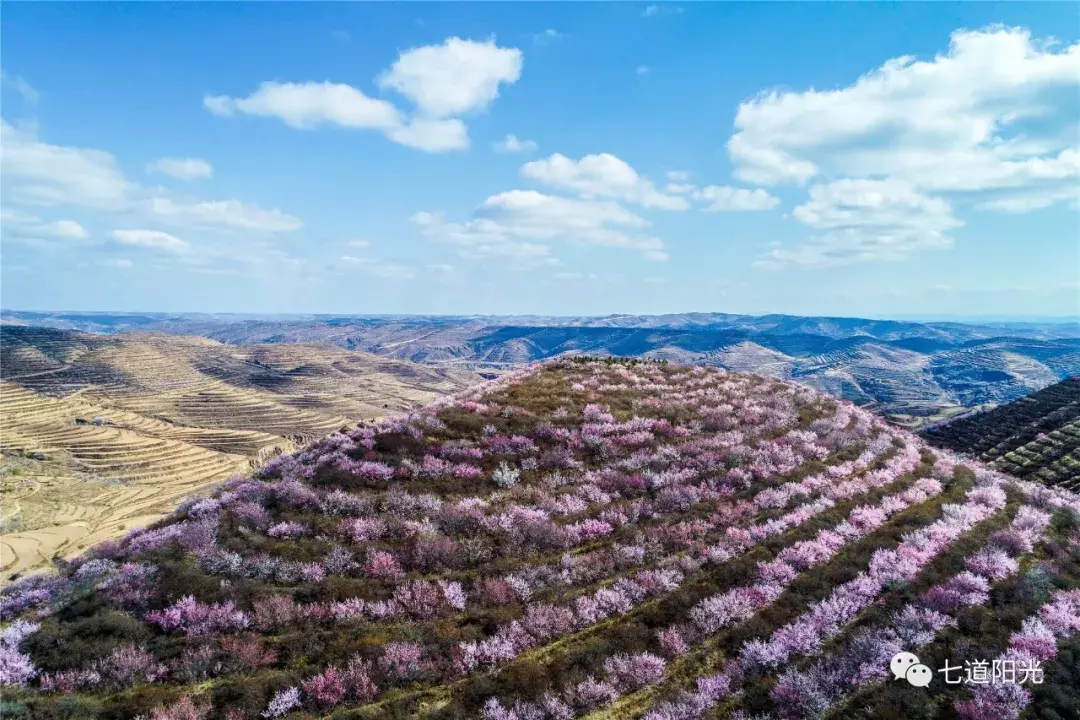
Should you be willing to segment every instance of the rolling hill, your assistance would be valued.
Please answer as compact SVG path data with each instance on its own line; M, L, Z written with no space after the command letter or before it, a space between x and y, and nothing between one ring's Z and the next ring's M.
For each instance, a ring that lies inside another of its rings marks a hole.
M4 311L0 318L4 323L23 323L77 328L105 334L148 330L206 336L232 345L306 343L325 344L434 366L468 368L489 377L528 363L569 354L628 356L716 366L794 380L889 415L894 422L910 428L943 420L973 408L1006 403L1080 372L1080 323L1004 323L992 324L928 323L777 315L757 316L703 313L661 316L614 316L591 318L396 316L261 316L177 314L36 313Z
M922 436L934 445L977 457L1003 472L1049 485L1060 484L1075 489L1080 488L1080 377L1073 377L1032 394L991 410L961 418L923 431Z
M47 562L54 554L68 555L97 541L154 521L183 498L252 468L275 454L314 441L344 426L416 407L480 379L467 371L432 368L329 347L310 347L302 344L232 347L205 338L156 334L99 335L50 329L3 326L0 330L0 443L3 498L0 573L4 576Z
M211 497L184 502L168 519L96 548L52 574L22 579L0 590L5 717L95 717L107 719L406 718L505 720L755 718L960 718L1075 717L1080 704L1080 494L1012 478L940 450L852 405L772 377L653 362L566 359L524 369L407 414L336 434L266 464L254 478L234 478ZM929 689L894 679L890 662L900 650L916 654L926 666L900 667L901 675L981 660L1009 660L1021 673L990 684L949 684L934 671Z

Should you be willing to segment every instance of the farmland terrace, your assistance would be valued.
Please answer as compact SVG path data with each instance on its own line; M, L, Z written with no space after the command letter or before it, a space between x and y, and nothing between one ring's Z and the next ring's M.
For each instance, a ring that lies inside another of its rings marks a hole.
M251 479L233 478L212 497L185 501L169 518L97 547L51 574L21 579L0 591L0 618L4 619L5 710L28 717L175 718L482 718L486 720L747 717L822 718L1075 717L1080 697L1080 495L1014 478L939 449L853 405L776 378L655 362L565 359L510 374L410 413L339 433L269 462ZM930 691L892 680L888 661L900 650L914 652L932 667L982 658L1041 664L1045 680L1041 685L947 685L936 677Z
M238 345L261 344L320 343L433 366L466 368L491 377L528 363L566 355L628 356L716 366L797 381L887 415L895 422L911 429L963 413L974 407L1006 403L1080 372L1080 326L1076 323L925 323L846 318L691 313L658 316L556 317L346 316L261 316L177 314L40 313L7 310L0 314L2 322L35 324L112 333L156 331L203 336Z
M977 457L1003 472L1049 485L1059 484L1074 489L1080 489L1080 376L1068 379L1010 403L982 413L973 414L926 430L921 434L932 444Z
M54 555L69 555L98 541L153 522L187 496L204 491L234 474L247 473L278 452L291 450L348 425L413 408L480 380L466 371L445 371L334 348L302 345L229 347L205 338L154 334L128 334L111 337L61 330L4 326L0 331L0 442L3 501L0 578L47 563Z

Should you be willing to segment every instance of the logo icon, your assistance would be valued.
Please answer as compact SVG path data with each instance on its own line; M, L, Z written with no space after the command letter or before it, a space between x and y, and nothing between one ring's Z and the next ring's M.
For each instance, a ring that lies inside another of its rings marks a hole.
M912 685L918 687L926 687L930 684L933 674L929 667L921 663L917 656L909 652L899 652L890 660L890 668L895 680L905 679Z
M907 672L905 677L911 685L918 687L926 687L930 684L932 677L932 670L927 666L923 664L917 664L910 667Z

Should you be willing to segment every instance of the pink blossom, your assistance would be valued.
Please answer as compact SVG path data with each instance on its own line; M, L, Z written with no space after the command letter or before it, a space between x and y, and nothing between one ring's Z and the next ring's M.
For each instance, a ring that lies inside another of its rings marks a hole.
M268 529L267 533L270 537L286 539L294 539L308 534L310 530L306 525L296 522L283 522L272 526Z
M102 679L100 674L95 670L79 670L59 671L55 673L45 673L40 676L40 688L43 693L70 693L98 685Z
M1067 638L1080 631L1080 590L1057 592L1051 602L1040 608L1038 615L1045 625L1059 638Z
M363 572L372 577L387 579L393 579L398 577L403 573L395 557L391 553L383 551L375 550L369 554L367 562L363 568Z
M339 704L344 700L347 691L342 672L335 667L330 666L321 673L310 677L302 683L304 695L310 705L317 709L325 711Z
M582 711L589 711L609 705L619 698L620 692L610 683L596 680L592 675L581 682L573 686L567 691L566 696L570 704Z
M1036 617L1025 619L1021 630L1011 636L1009 645L1011 649L1025 653L1041 661L1047 661L1057 656L1057 650L1055 634L1043 621Z
M966 559L965 566L972 572L986 577L994 581L999 581L1016 573L1019 567L1018 563L1001 550L993 547L987 547Z
M439 587L429 581L421 580L412 580L398 585L393 595L394 601L407 613L415 619L429 619L439 612L443 597Z
M262 717L267 718L278 718L284 716L294 709L300 706L301 702L300 688L293 686L279 691L275 694L269 703L267 709L262 713Z
M421 644L409 642L392 642L385 645L383 649L383 653L378 662L379 668L391 678L404 679L424 671L427 665L424 659L424 650Z
M151 655L142 648L129 644L116 649L108 656L97 663L95 668L106 685L113 689L124 689L134 684L143 682L152 683L165 674L165 666L155 662Z
M626 691L632 691L646 685L654 684L662 678L666 664L666 660L647 652L634 655L620 654L609 657L604 664L605 673L609 676L616 686Z
M17 648L5 644L0 647L0 685L25 685L37 675L37 671L28 655L19 652Z
M670 660L683 655L688 651L689 647L680 630L676 627L669 627L658 631L658 640L662 651Z
M185 596L173 605L163 610L151 612L145 618L150 622L156 624L166 631L179 631L190 637L213 635L230 630L247 628L250 623L250 619L247 614L236 609L232 601L210 605L200 603L192 596Z

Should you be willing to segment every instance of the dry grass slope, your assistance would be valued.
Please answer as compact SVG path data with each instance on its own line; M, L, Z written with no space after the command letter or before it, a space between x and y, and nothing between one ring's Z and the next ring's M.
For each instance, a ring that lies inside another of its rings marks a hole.
M348 425L416 407L479 380L469 372L436 370L332 347L308 345L230 347L205 338L151 334L113 337L47 329L4 326L0 338L0 446L3 507L0 511L0 578L43 565L56 555L68 556L89 545L154 521L186 496L203 491L231 475L246 472L280 451L288 451Z

